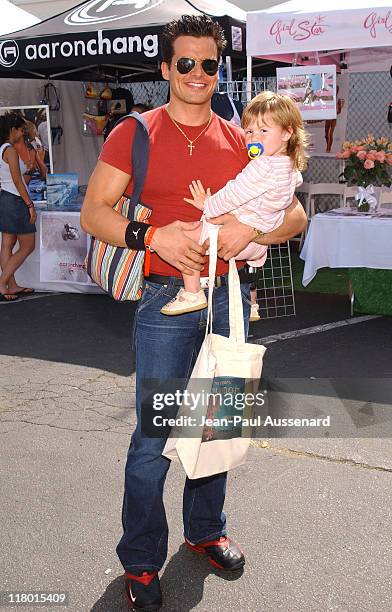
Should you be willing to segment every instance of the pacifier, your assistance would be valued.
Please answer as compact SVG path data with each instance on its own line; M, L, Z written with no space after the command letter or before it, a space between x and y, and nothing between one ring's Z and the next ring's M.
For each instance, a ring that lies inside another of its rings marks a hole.
M263 154L264 150L264 146L260 143L250 143L247 145L248 155L249 159L253 159L257 158Z

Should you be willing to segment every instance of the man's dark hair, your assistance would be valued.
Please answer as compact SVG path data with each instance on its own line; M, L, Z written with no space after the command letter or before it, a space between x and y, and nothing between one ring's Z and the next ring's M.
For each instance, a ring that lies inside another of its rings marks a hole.
M218 22L214 21L209 17L205 15L196 16L190 15L183 15L180 19L169 22L164 28L161 38L161 46L163 61L170 65L172 59L174 54L174 41L181 36L190 36L198 38L205 37L209 37L213 38L217 46L218 60L220 59L223 50L227 43L223 29Z

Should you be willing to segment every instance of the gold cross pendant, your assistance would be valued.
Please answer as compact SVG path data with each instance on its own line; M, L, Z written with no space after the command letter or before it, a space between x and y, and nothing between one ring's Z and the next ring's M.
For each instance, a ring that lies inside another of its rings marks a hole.
M188 145L189 151L189 155L192 156L193 148L194 150L195 146L191 140L190 143Z

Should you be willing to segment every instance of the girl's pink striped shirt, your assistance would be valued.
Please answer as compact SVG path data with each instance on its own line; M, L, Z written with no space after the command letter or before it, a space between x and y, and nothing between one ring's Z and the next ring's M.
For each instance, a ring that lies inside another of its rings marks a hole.
M206 198L204 208L204 214L206 218L215 217L225 213L232 213L238 217L240 221L267 233L278 227L283 221L284 211L292 202L295 189L302 184L302 176L300 172L293 169L293 164L291 158L286 156L262 156L253 160L232 180L216 193Z

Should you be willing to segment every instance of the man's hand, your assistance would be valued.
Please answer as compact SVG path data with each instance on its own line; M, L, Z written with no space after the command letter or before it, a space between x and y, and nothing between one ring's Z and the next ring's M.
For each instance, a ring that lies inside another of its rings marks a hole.
M208 220L210 223L221 226L218 236L218 256L226 261L237 255L253 241L255 237L255 233L254 229L242 223L233 215L228 213Z
M186 222L176 221L163 227L157 228L152 238L151 247L162 259L182 272L183 274L192 275L194 270L201 271L206 261L205 255L206 249L190 238L186 233L196 229L200 226L200 222Z

